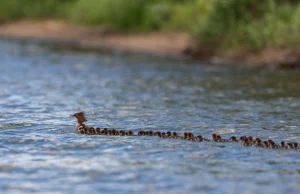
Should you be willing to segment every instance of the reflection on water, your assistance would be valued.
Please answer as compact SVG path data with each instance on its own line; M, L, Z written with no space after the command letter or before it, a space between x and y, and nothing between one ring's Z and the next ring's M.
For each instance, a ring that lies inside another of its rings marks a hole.
M48 50L42 47L8 42L0 42L0 132L1 136L0 149L0 191L6 193L22 192L67 193L197 193L298 193L300 189L300 155L298 151L290 150L268 150L228 143L224 144L207 142L199 143L148 137L103 137L79 135L72 133L76 121L69 115L83 109L87 114L90 125L120 129L133 129L170 130L180 132L189 131L209 137L212 132L216 132L226 137L233 135L251 135L267 139L300 141L300 89L300 72L262 69L252 69L197 65L196 62L154 59L144 56L125 56L118 54L106 54Z

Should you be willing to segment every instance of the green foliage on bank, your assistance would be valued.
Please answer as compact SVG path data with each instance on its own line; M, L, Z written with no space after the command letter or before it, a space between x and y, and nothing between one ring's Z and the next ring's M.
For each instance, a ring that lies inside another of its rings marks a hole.
M252 49L256 50L267 47L294 47L300 45L300 0L187 0L43 0L6 0L0 2L0 21L7 21L27 18L32 19L55 18L68 20L74 23L81 23L93 25L104 25L119 31L138 32L171 30L172 31L184 31L195 35L199 41L199 45L207 46L208 49L225 51L239 49Z
M257 50L261 48L272 47L288 47L300 45L299 33L300 27L300 1L296 0L267 0L263 1L257 0L225 0L223 1L215 1L213 10L204 26L199 26L199 30L197 34L201 42L210 45L214 45L215 48L226 50L234 50L242 48L247 49Z

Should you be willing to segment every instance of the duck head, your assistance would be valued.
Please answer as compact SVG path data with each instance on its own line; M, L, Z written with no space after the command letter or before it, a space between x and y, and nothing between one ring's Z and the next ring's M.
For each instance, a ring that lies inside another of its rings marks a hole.
M85 116L84 112L79 112L77 113L76 113L72 116L75 117L77 120L78 124L82 124L88 120L85 118Z

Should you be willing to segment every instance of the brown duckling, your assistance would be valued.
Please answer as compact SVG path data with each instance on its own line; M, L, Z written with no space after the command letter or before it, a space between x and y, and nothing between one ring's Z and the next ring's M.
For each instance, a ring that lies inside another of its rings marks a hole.
M252 143L250 144L254 143L254 140L252 136L249 136L248 139L249 143Z
M160 138L167 138L167 136L165 132L162 132Z
M119 134L122 136L125 136L126 134L126 132L122 130L123 131Z
M233 142L237 143L238 141L236 137L234 136L233 135L230 139L231 142Z
M256 137L254 144L256 147L263 147L263 145L261 139L257 138Z
M81 134L85 134L85 130L82 126L81 128L80 126L79 131Z
M183 139L188 139L188 133L186 132L184 132L183 137Z
M219 135L217 135L217 141L220 142L230 142L228 140L224 139Z
M282 149L287 149L287 146L285 142L283 141L281 141L281 145L280 143Z
M203 137L200 135L198 135L197 138L198 141L200 142L204 141Z
M96 131L95 128L91 127L92 131L92 134L95 135L96 135Z
M128 133L129 136L133 136L134 134L132 130L129 130Z
M217 141L217 136L214 132L212 135L212 141Z
M251 144L248 139L249 138L245 138L244 143L243 141L242 145L247 146L251 146Z
M173 132L173 138L177 138L177 134L178 136L177 132Z
M101 134L101 130L98 126L96 129L96 134L99 135Z
M108 135L108 129L106 128L105 127L102 131L103 136L104 135Z
M144 131L139 131L138 134L138 136L143 136L144 135Z
M151 131L153 130L149 131L149 136L153 136L153 131Z
M192 141L194 138L194 134L190 132L188 132L186 136L187 136L186 139Z
M263 147L268 148L269 148L269 142L267 141L263 141Z
M157 131L157 136L161 137L160 136L162 135L160 131Z
M287 145L288 149L298 149L298 143L294 142L288 142Z
M247 138L246 136L241 136L239 140L239 142L243 143Z
M169 137L171 137L172 133L169 131L165 134Z
M269 148L276 149L277 147L277 146L274 141L270 139L269 141L268 139Z
M299 149L299 144L296 142L292 143L294 144L293 147L294 145L294 149Z
M92 128L88 128L87 134L89 135L93 135L93 129Z
M255 141L255 143L261 143L262 142L260 138L256 138Z

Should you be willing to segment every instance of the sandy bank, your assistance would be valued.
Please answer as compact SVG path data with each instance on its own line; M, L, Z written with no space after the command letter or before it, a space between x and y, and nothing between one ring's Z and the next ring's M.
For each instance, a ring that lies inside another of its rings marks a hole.
M89 48L94 49L98 48L100 49L105 48L122 50L132 52L156 53L164 55L173 55L182 54L189 42L189 35L182 33L160 33L138 34L125 34L113 32L107 29L87 26L83 25L71 25L62 21L46 20L48 21L19 21L0 25L0 35L2 39L9 38L22 38L38 40L50 40L76 43L77 45L88 49Z
M73 46L86 49L102 49L118 50L127 52L142 53L149 53L164 56L174 56L178 57L189 56L193 56L209 62L209 63L230 64L253 66L261 65L266 66L287 67L289 68L300 67L300 49L292 49L282 48L278 49L270 48L257 53L239 52L229 54L219 53L215 53L211 55L204 54L204 49L197 49L192 38L192 37L185 33L172 33L162 32L154 33L132 34L117 33L107 29L99 27L94 27L83 25L72 25L63 21L47 20L42 21L19 21L1 24L0 27L0 37L3 39L9 39L43 40L52 41L61 44L68 43Z

